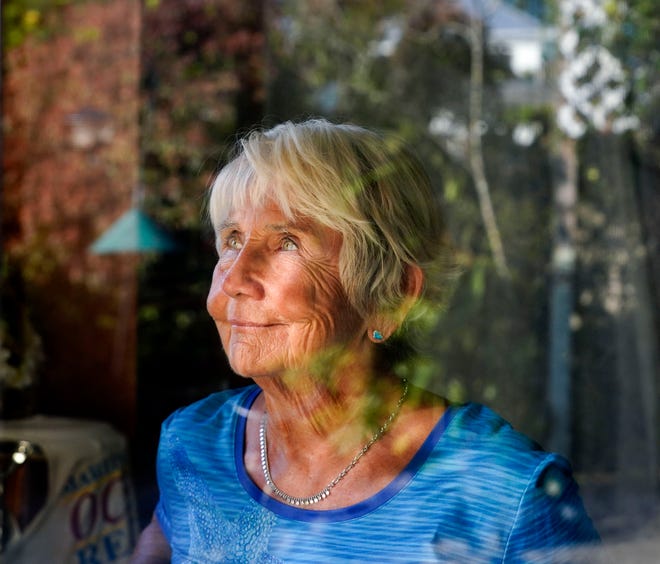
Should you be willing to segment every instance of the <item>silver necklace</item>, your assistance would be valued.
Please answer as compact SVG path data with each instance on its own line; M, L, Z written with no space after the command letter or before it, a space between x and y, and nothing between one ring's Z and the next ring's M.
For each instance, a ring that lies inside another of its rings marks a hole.
M275 495L290 505L297 506L303 506L315 504L327 498L330 494L332 489L356 466L359 461L377 441L381 439L398 415L407 396L409 387L407 380L403 379L403 392L394 409L383 424L343 470L320 493L307 497L295 497L288 494L277 487L272 478L269 467L267 450L266 431L267 414L264 412L260 425L259 436L261 464L265 481Z

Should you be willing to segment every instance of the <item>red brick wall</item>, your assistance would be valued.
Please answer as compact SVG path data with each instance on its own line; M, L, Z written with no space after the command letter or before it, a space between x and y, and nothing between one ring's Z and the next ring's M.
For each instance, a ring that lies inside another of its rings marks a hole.
M89 245L130 205L139 170L139 99L141 6L139 0L81 1L64 7L51 7L41 17L42 34L29 36L19 45L4 52L6 73L3 82L4 145L3 158L3 251L21 266L26 283L28 305L43 342L45 356L40 379L40 411L73 416L86 416L108 420L130 433L135 415L135 332L134 297L136 257L91 255ZM68 116L89 106L107 113L112 119L115 133L110 143L89 151L76 150L68 143Z

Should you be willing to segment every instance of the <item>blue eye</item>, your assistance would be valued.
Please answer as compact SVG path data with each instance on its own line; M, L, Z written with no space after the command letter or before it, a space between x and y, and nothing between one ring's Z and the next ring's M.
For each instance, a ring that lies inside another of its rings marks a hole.
M285 251L293 251L298 249L297 245L293 240L289 238L285 238L284 240L283 238L281 245L281 249Z
M242 244L239 238L236 233L232 233L225 238L225 246L230 249L239 250L242 248Z

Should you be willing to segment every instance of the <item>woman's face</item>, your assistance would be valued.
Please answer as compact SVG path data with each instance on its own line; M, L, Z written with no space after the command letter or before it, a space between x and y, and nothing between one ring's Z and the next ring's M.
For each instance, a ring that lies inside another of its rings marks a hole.
M363 321L349 304L339 279L338 260L342 239L338 232L310 221L287 219L278 207L271 205L260 208L236 211L229 216L216 234L218 257L207 302L208 310L215 322L225 351L234 371L249 378L281 374L288 370L306 370L325 353L337 347L344 349L358 348L365 337L366 330Z

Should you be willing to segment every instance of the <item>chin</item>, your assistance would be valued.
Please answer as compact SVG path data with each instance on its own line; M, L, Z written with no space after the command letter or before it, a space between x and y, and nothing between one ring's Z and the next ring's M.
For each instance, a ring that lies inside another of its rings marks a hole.
M228 355L227 354L230 366L235 373L240 376L246 378L257 379L263 377L269 377L276 376L285 372L285 369L278 364L272 363L274 364L260 362L256 362L254 359L236 358Z

